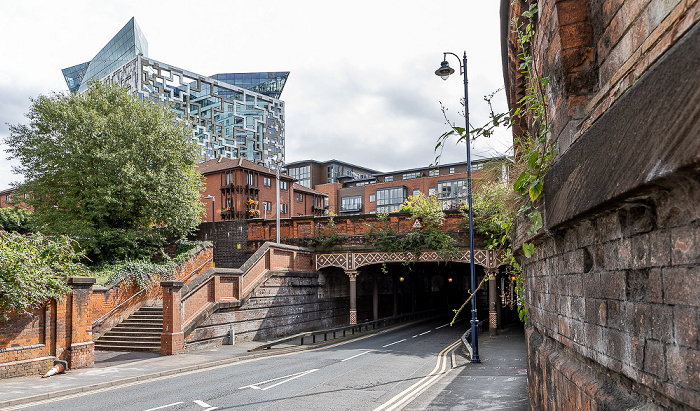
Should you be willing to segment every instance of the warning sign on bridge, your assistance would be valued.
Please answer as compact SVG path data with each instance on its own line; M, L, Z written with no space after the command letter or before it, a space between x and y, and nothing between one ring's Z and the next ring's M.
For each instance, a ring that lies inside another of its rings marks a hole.
M419 219L416 219L413 224L412 227L413 228L422 228L422 226Z

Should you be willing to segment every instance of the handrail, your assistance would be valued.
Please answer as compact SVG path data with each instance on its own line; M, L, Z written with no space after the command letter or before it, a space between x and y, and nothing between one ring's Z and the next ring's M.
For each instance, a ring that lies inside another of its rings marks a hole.
M212 257L208 259L203 263L191 272L186 276L181 279L180 281L184 282L190 277L197 271L206 264L213 260L213 257Z
M147 290L147 288L144 288L139 291L112 309L102 316L96 320L92 322L93 326L101 324L107 317L119 308L132 299Z
M114 312L125 304L132 299L150 288L145 288L140 290L129 298L113 308L102 316L96 320L92 322L92 326L99 325L109 316ZM209 262L213 260L214 257L210 258L202 264L181 280L183 282L202 267ZM203 248L203 249L196 252L198 253L207 248ZM125 280L123 280L118 283L113 285L113 286L118 284Z
M395 323L404 319L424 315L428 315L437 311L444 311L440 309L435 309L399 315L366 322L317 331L312 331L304 332L285 337L275 340L266 342L266 343L248 350L249 351L255 351L267 349L280 344L298 339L302 339L300 342L302 346L304 337L312 337L312 343L316 342L316 336L323 334L325 342L327 339L327 335L332 333L335 340L337 333L343 331L343 338L348 330L352 330L353 336L356 330L361 333L363 326L367 331L371 325L372 329L376 329L379 324L386 326L389 321Z

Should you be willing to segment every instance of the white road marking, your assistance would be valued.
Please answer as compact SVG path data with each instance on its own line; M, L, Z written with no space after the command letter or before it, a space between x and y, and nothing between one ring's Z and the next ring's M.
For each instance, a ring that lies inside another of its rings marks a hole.
M384 348L392 345L397 344L401 342L406 341L406 339L402 339L402 340L397 341L383 346L382 348Z
M445 324L441 326L436 327L435 330L440 329L449 325L449 323L447 324Z
M177 405L185 403L183 402L178 402L174 403L158 407L145 410L146 411L153 411L171 407Z
M431 332L430 330L425 332L424 332L418 335L421 336Z
M414 338L415 338L419 335L415 335L413 336L411 337Z
M239 387L239 389L243 389L250 388L259 390L264 391L282 384L319 370L317 369L312 369L306 371L285 376L279 377L261 382L245 386ZM274 381L278 381L279 380L283 380L264 388L260 388L260 386Z
M194 400L193 402L200 406L207 409L203 410L204 411L209 411L217 409L219 407L213 407L210 405L200 400Z
M341 362L344 362L349 360L355 358L373 351L374 350L370 350L363 352L345 359L341 360Z

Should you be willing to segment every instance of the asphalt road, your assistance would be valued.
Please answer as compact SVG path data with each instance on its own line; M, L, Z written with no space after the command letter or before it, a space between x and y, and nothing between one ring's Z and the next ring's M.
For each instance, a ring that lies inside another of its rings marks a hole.
M265 357L148 381L26 405L33 410L69 409L74 410L206 410L295 410L299 409L320 410L391 410L405 406L423 389L437 382L451 366L450 352L461 347L456 343L469 324L463 321L450 328L443 322L424 322L307 351L271 357Z

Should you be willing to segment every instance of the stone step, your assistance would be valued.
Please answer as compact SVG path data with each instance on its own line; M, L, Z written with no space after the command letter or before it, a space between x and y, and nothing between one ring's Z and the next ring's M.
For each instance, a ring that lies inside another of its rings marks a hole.
M127 351L150 352L155 352L160 353L160 344L157 348L155 347L146 346L124 345L99 344L101 345L95 344L95 349L106 351Z
M107 335L107 334L100 337L99 341L107 343L125 342L132 343L154 343L160 346L160 336L145 336L129 335L125 336L121 335Z

